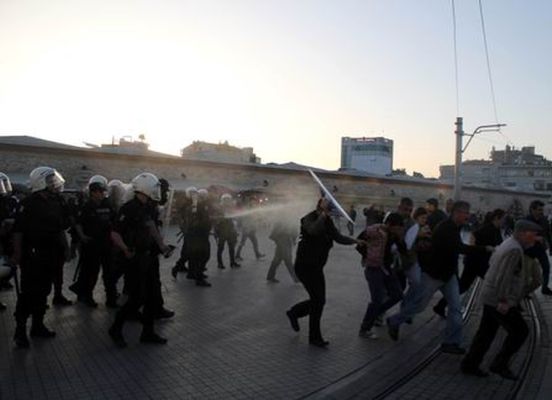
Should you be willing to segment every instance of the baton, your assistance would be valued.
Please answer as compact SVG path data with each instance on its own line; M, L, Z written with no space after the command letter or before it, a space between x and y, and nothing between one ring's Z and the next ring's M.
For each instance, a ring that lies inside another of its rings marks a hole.
M350 222L354 224L354 222L347 213L338 202L331 193L324 185L315 173L310 169L308 169L308 171L316 182L320 187L324 193L325 195L332 203L342 216L344 217Z

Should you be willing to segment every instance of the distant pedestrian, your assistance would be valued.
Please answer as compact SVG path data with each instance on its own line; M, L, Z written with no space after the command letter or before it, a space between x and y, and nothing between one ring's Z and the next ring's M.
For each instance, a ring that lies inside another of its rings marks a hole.
M483 304L483 312L478 330L474 338L468 353L462 362L461 367L462 373L483 377L489 375L480 368L480 364L495 338L499 325L506 329L507 335L499 352L491 364L490 371L495 373L506 379L516 380L517 376L509 368L510 359L521 347L525 341L528 334L528 327L521 313L520 304L524 298L541 285L542 281L542 275L537 262L524 254L524 250L534 245L537 240L537 234L543 230L539 225L527 220L521 220L516 223L514 230L514 235L503 242L491 257L489 270L484 281L481 296Z
M353 222L348 221L347 225L350 237L354 235L354 228L357 215L357 212L355 208L354 204L351 204L350 209L349 207L348 214L349 216Z
M529 213L526 218L528 220L535 223L541 227L541 231L534 247L528 250L535 258L537 258L541 266L543 275L542 294L549 296L552 296L552 291L549 287L550 263L548 253L552 254L552 238L550 226L547 219L544 215L544 203L539 200L535 200L530 204Z
M228 247L230 262L230 267L235 269L242 266L236 262L235 255L235 247L237 243L238 233L236 229L235 222L231 215L233 206L233 200L230 194L224 193L220 199L220 207L215 218L214 232L217 242L217 261L219 269L225 269L222 256L226 243Z
M258 240L256 234L257 228L260 222L258 216L255 212L259 205L256 199L252 198L249 201L248 211L251 212L239 219L241 230L241 237L236 254L236 261L242 261L241 252L248 238L252 244L255 256L257 260L264 258L266 256L259 249Z
M268 282L278 282L275 275L277 267L283 262L287 268L291 277L295 283L298 280L293 267L292 254L292 250L297 237L297 230L295 226L286 219L280 218L275 222L269 237L275 244L275 252L266 278Z

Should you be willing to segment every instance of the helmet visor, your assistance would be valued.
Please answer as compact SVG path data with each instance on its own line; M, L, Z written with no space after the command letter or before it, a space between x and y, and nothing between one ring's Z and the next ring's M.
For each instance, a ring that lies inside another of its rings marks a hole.
M47 189L53 192L59 193L63 191L65 181L59 172L55 171L51 174L45 177L45 180Z
M10 180L5 177L2 177L4 178L0 180L3 185L4 189L6 193L11 193L13 189L12 190L12 186ZM0 191L2 190L1 188ZM2 193L4 193L3 191Z

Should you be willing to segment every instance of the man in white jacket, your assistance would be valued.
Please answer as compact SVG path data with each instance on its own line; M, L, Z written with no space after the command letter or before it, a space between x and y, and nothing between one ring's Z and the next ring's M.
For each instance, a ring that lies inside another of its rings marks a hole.
M462 362L461 369L464 374L485 377L489 374L480 369L480 365L495 337L500 325L507 331L507 336L499 352L490 366L490 371L499 375L506 379L516 380L517 376L509 369L509 362L511 358L521 347L525 341L528 334L528 327L521 314L519 305L523 298L532 292L542 284L542 275L538 262L524 254L524 250L533 246L541 229L539 225L527 220L521 220L516 223L513 236L504 241L496 250L490 260L490 267L485 277L481 298L483 303L483 312L479 327L468 353Z

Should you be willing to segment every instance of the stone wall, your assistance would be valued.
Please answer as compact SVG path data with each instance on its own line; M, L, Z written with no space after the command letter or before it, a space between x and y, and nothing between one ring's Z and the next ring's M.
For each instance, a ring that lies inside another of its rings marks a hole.
M312 198L314 204L319 190L307 171L250 164L229 164L204 161L187 160L177 157L170 157L109 154L91 150L75 150L28 146L0 144L0 171L20 177L25 176L34 168L41 165L51 166L59 170L67 181L66 187L79 188L84 187L89 177L95 174L101 174L110 179L118 179L127 182L141 172L147 171L169 180L177 192L177 196L188 186L208 187L212 184L226 186L234 190L261 188L269 194L277 196L288 194L294 197ZM395 207L401 197L411 197L417 205L424 205L427 198L436 197L443 203L452 196L452 186L429 181L419 181L395 178L379 178L344 175L340 173L325 172L317 174L328 188L337 187L336 196L345 207L352 203L357 204L357 208L361 208L368 204L374 204L388 208ZM516 199L525 210L531 200L538 199L548 202L548 196L542 194L464 187L463 198L472 204L472 209L483 211L499 207L508 209Z

